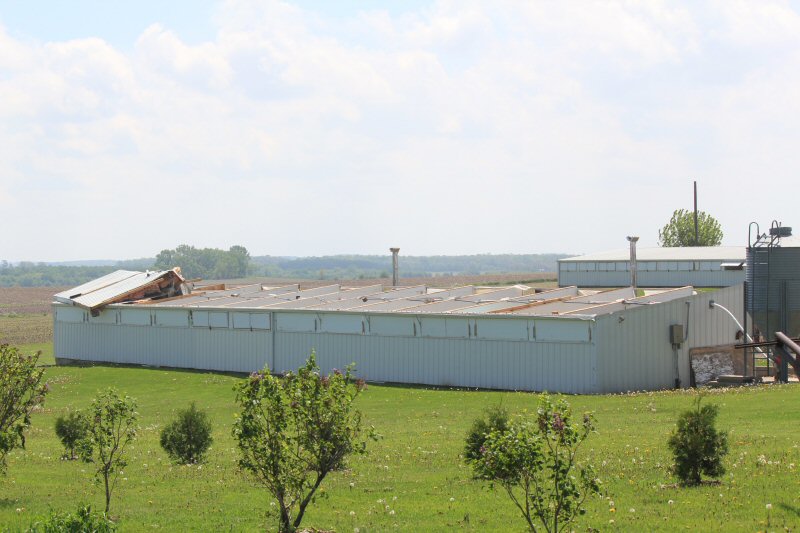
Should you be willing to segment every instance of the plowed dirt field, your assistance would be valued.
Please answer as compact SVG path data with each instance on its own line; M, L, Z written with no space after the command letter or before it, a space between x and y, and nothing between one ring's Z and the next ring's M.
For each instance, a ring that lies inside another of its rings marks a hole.
M63 289L50 287L38 287L34 288L20 287L2 287L0 291L0 343L5 343L17 345L52 342L52 319L50 303L53 295Z

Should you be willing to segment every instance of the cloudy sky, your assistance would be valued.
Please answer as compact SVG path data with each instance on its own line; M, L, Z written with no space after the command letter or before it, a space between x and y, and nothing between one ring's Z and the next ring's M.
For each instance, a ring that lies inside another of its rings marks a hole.
M589 252L626 246L625 235L639 234L643 246L656 246L658 232L676 208L691 208L693 179L698 181L701 208L720 219L726 244L745 245L750 220L767 226L773 218L800 228L798 172L800 165L800 2L671 2L355 1L211 1L52 2L0 2L0 259L36 261L143 257L182 243L225 248L241 243L255 255L315 255L349 253L388 253L388 246L400 246L404 254Z

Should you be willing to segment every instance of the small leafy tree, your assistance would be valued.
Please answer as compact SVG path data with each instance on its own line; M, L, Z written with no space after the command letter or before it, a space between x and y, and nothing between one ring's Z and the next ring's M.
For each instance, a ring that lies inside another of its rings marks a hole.
M109 513L111 497L120 473L127 464L126 452L128 445L136 438L138 417L135 400L127 396L120 397L116 389L110 388L98 394L85 415L88 425L87 437L81 441L78 447L82 459L87 462L93 462L96 466L96 480L103 480L105 491L105 515Z
M583 505L588 496L600 493L600 481L595 477L591 465L579 463L577 455L579 448L595 429L592 414L584 414L581 422L574 423L569 405L562 398L555 402L546 394L541 394L535 421L525 420L513 421L505 431L494 430L486 438L478 458L470 460L476 478L501 486L524 517L530 530L534 531L540 526L549 532L569 530L570 524L576 517L585 513Z
M213 440L211 436L212 425L206 413L197 409L196 405L193 401L188 409L179 410L177 418L163 429L160 436L160 444L172 459L183 464L194 464L202 461Z
M683 209L675 210L670 220L659 232L659 244L663 247L720 246L723 237L723 233L719 222L712 216L702 211L698 211L698 234L696 239L694 221L694 212Z
M265 486L277 500L278 526L281 533L297 531L307 507L314 499L318 489L328 473L343 469L348 455L365 453L367 438L375 435L371 429L363 430L360 412L354 408L354 401L364 388L363 381L353 381L349 367L344 374L335 370L332 375L321 376L313 351L305 365L294 374L290 372L282 378L271 375L268 368L253 374L236 387L236 401L242 409L232 429L241 455L239 461L240 468L253 474L259 482Z
M673 454L675 463L673 467L673 472L683 484L690 486L700 485L703 474L715 478L721 476L725 471L722 460L728 452L728 441L726 432L717 432L715 425L718 409L717 405L707 404L701 406L702 396L698 394L694 407L681 413L675 429L668 439L668 446Z
M25 446L25 431L31 424L31 416L35 408L43 403L48 387L46 383L42 383L44 368L36 368L40 352L30 356L23 356L18 349L7 344L0 344L0 472L5 473L7 465L6 460L7 454L15 448Z
M509 416L507 410L499 406L496 406L486 409L483 416L475 419L466 439L466 443L464 451L464 456L466 461L473 461L478 459L483 455L481 451L488 435L495 431L500 432L505 432L509 426Z
M65 416L58 416L55 422L55 432L65 448L64 459L72 460L76 458L76 448L79 442L85 439L88 431L88 422L85 416L79 412L72 411Z

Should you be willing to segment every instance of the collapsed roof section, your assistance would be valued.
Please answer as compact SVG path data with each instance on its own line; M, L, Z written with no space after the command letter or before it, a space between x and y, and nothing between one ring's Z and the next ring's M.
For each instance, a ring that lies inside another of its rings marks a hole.
M637 306L656 304L690 296L695 292L691 286L666 290L662 289L635 290L631 287L608 290L587 290L572 286L555 289L537 289L522 285L498 288L469 286L440 289L420 286L387 288L377 285L348 288L336 284L300 290L299 284L272 287L256 284L227 288L223 285L191 288L180 274L180 268L166 271L152 272L117 271L77 287L54 295L56 301L89 309L95 317L104 306L111 304L140 304L179 308L282 309L299 309L329 311L450 314L551 316L555 315L594 316L611 313Z
M54 299L58 302L85 308L90 310L93 316L97 315L102 308L110 304L139 302L145 303L181 295L189 294L191 290L180 273L180 267L164 271L149 271L143 272L119 270L71 289L54 295Z
M216 290L200 287L188 296L174 298L152 303L158 307L193 308L282 310L286 309L330 311L426 314L465 314L549 316L558 315L595 316L644 305L656 304L693 295L694 291L690 286L674 289L636 290L630 287L611 290L582 290L574 286L555 289L537 289L521 285L500 288L467 286L444 289L437 289L424 286L385 288L381 285L347 288L337 284L300 290L298 285L271 287L256 284L225 290Z

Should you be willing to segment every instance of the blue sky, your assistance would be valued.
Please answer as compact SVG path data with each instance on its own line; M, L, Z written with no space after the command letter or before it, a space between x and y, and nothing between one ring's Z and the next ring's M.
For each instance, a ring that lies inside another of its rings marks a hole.
M150 256L182 243L223 247L241 243L254 254L299 255L384 252L393 245L410 254L587 252L626 247L625 235L640 234L642 246L656 246L658 231L675 209L691 207L692 180L698 180L700 207L721 220L727 245L745 245L749 221L768 225L773 218L798 227L794 208L800 137L800 19L797 2L531 2L527 1L335 2L310 1L14 2L0 0L0 208L15 230L0 232L0 260L64 260Z
M94 0L77 0L66 2L47 2L2 0L0 4L0 19L8 32L14 37L26 40L32 39L42 42L62 41L92 37L97 37L122 50L130 50L142 32L151 24L158 23L171 28L187 43L194 44L214 39L216 30L213 17L219 3L205 0L177 0L163 1L143 0L135 2L125 2Z

